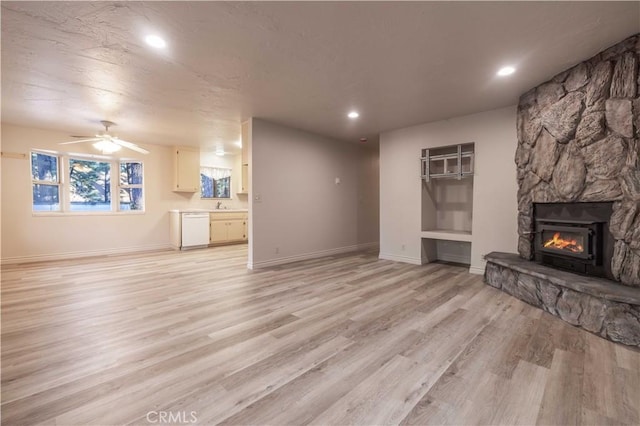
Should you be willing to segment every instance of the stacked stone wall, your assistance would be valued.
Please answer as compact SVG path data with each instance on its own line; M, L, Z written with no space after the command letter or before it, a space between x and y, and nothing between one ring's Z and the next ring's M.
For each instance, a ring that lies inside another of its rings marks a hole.
M610 229L615 241L612 270L616 279L626 285L640 287L640 79L638 70L640 61L640 35L635 35L558 75L521 96L518 108L518 146L515 159L518 173L518 250L521 257L531 260L533 256L533 202L591 202L614 201Z

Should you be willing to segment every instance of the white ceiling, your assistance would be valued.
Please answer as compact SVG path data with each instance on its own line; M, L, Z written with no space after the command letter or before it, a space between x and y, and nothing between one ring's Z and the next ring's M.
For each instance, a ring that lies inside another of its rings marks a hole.
M253 2L2 2L2 122L66 131L70 134L91 134L100 129L99 120L108 119L118 123L117 132L122 138L145 143L198 145L208 150L223 142L229 151L239 138L241 120L254 116L341 139L356 141L364 135L374 139L382 131L515 104L520 94L565 69L640 30L640 2L399 2ZM161 34L169 44L163 52L149 48L142 39L149 33ZM509 78L496 78L496 70L507 63L517 66L518 72ZM345 114L355 108L362 114L358 120L348 120Z

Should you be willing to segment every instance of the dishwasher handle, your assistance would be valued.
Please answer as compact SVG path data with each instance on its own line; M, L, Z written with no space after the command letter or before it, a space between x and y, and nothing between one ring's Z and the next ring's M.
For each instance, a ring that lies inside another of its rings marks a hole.
M198 213L183 213L183 218L188 219L196 219L209 218L209 216L208 214Z

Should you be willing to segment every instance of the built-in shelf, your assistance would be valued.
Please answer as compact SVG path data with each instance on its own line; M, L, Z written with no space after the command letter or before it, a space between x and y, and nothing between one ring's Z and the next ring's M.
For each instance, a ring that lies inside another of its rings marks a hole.
M421 178L427 182L432 179L451 178L455 178L459 180L465 177L472 177L474 172L474 143L469 143L422 150L421 157Z
M426 238L438 240L456 241L465 242L472 242L472 236L471 232L467 231L463 231L440 229L434 229L432 230L426 230L421 232L421 237Z
M421 221L419 234L421 239L422 257L427 262L438 260L469 264L471 258L473 201L474 164L475 146L473 142L447 146L433 146L421 149Z

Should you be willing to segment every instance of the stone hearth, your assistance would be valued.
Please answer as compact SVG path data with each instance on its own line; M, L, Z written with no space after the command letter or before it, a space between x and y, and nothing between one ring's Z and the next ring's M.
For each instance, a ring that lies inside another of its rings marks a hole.
M614 201L610 230L615 241L611 269L615 279L625 285L640 287L640 94L638 72L640 57L640 35L635 35L558 75L521 96L518 108L518 146L515 159L518 173L518 227L519 235L518 250L521 257L528 260L533 258L533 203L582 202Z
M514 254L492 252L484 257L487 261L485 279L488 284L502 290L567 322L615 342L640 347L640 289L618 284L606 279L580 276L569 272L561 271L523 259Z

